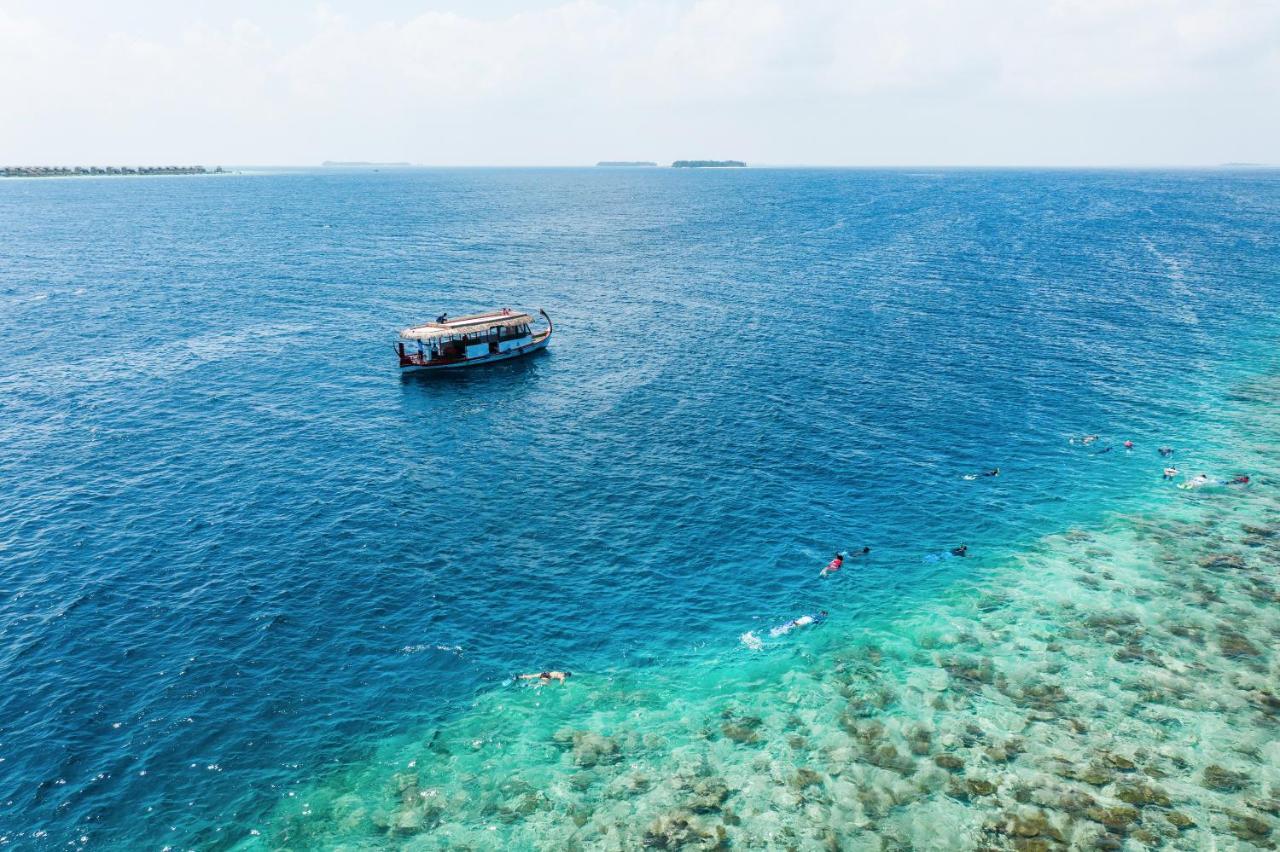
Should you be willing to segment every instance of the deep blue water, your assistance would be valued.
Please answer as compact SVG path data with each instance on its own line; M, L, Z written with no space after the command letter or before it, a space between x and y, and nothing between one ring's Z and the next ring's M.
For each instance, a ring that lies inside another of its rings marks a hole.
M1196 447L1198 425L1268 332L1280 291L1280 172L941 171L776 170L708 171L563 169L273 173L209 178L12 180L0 183L0 741L0 836L24 846L214 845L259 819L283 793L421 720L455 712L510 673L556 666L596 672L663 664L733 642L742 629L819 605L868 621L922 605L954 579L981 572L985 556L1141 498L1157 444ZM547 309L558 327L549 352L525 361L442 377L400 377L391 348L397 328L438 314L504 306ZM871 561L825 585L811 581L834 548L874 547ZM964 541L975 557L926 565L922 556ZM1066 439L1088 431L1117 450L1095 457ZM999 465L1002 477L972 482L961 475Z

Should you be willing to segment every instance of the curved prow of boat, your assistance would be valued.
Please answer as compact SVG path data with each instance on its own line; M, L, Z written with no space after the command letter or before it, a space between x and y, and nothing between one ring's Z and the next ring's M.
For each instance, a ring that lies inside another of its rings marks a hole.
M450 319L444 313L434 322L428 322L402 330L395 348L401 368L405 370L436 370L479 365L518 357L545 349L554 329L550 316L542 308L537 312L548 322L545 330L533 330L534 318L531 314L504 309Z

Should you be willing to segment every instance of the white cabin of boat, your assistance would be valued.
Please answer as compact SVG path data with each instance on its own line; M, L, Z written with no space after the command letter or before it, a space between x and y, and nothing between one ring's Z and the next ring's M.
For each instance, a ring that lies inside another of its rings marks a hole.
M537 331L533 329L534 317L528 313L501 309L492 311L453 318L443 315L434 322L423 323L403 330L396 348L402 368L459 366L509 358L542 347L550 336L551 330L548 316L548 329Z

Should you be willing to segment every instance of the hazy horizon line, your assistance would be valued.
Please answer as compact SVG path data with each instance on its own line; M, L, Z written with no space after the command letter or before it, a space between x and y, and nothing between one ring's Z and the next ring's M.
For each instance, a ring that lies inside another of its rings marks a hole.
M328 170L415 169L569 169L647 170L675 168L671 163L659 161L654 165L613 165L616 161L603 161L591 163L418 163L403 161L343 161L331 163L231 163L211 161L205 162L178 160L158 162L138 161L104 161L67 163L7 163L0 161L0 168L113 168L202 167L244 170L265 169L324 169ZM1116 169L1131 170L1167 169L1184 170L1238 168L1280 169L1280 163L1223 161L1212 163L1152 163L1148 162L1067 164L1063 163L860 163L748 162L743 166L709 166L681 167L682 171L700 170L735 171L746 169L939 169L948 170L983 169L1106 170Z

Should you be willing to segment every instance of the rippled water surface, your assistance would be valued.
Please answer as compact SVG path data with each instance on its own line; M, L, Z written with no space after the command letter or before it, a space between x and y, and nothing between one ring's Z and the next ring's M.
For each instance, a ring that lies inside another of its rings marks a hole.
M699 848L1258 847L1280 842L1280 598L1280 457L1275 312L1280 303L1280 172L414 170L251 174L204 178L9 180L0 189L0 740L0 842L23 848ZM504 305L548 310L557 327L546 354L441 378L398 375L391 347L397 328L436 315ZM565 686L512 686L512 672L572 668ZM835 549L874 548L827 581L816 576ZM769 627L821 608L829 620L771 640ZM1202 470L1215 480L1249 472L1249 486L1173 487ZM968 558L930 558L965 542Z

